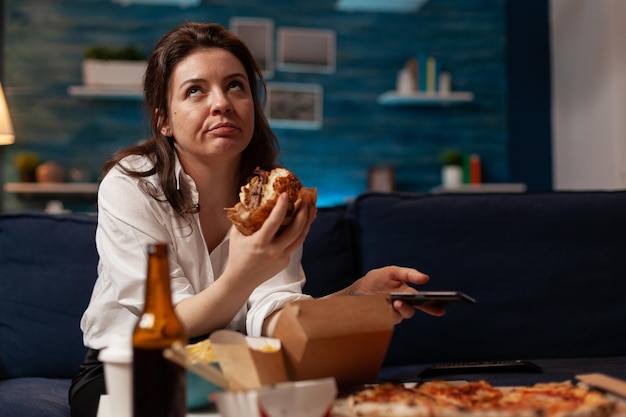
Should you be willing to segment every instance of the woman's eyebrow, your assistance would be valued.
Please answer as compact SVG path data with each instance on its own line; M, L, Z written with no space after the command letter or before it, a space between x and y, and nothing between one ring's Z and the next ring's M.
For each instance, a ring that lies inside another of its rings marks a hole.
M203 78L191 78L182 81L179 87L183 87L187 84L193 84L207 81ZM228 75L223 78L227 80L238 78L242 78L246 80L247 80L247 77L245 73L241 73L237 72L238 73L233 73Z
M246 74L237 72L237 73L230 74L229 76L225 77L225 79L240 78L242 78L247 79L247 78Z
M187 84L193 84L206 81L202 78L190 78L192 79L187 79L182 81L179 86L180 87L182 87L186 85Z

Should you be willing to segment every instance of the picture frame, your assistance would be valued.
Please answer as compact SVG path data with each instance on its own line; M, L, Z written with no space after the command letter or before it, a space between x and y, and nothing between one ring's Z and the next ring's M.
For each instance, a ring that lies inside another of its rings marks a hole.
M318 84L282 83L273 82L267 84L267 88L266 115L272 127L299 129L320 129L323 124L323 87Z
M283 27L277 29L277 70L294 72L334 73L336 69L336 31L328 29L298 28L290 27Z
M368 191L375 192L391 192L395 190L395 168L388 166L378 166L369 168L368 173Z
M232 17L229 22L229 30L244 42L261 68L264 78L268 79L274 77L274 22L272 19L251 17Z

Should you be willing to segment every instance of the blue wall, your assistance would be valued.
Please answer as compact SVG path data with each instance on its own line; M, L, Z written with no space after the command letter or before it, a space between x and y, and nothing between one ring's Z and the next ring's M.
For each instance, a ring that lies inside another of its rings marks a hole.
M173 6L118 5L106 0L5 0L4 84L16 132L16 145L8 147L5 158L5 180L16 181L16 174L12 162L15 153L33 149L44 159L55 159L67 167L81 169L92 181L97 179L102 161L115 149L135 142L145 136L143 112L140 101L103 101L78 99L67 94L67 86L81 84L80 66L84 49L93 44L137 44L148 53L160 35L181 21L190 20L227 24L232 16L273 18L276 28L289 26L334 29L337 34L337 68L334 74L293 73L277 71L269 81L316 83L324 87L324 126L318 130L275 129L282 143L282 162L297 173L306 185L319 187L320 206L341 203L367 189L367 168L376 165L393 165L396 169L397 189L405 191L427 191L440 184L440 156L443 149L451 147L482 155L485 181L506 182L511 180L509 161L510 141L508 132L507 21L505 0L429 0L418 13L350 13L335 11L334 0L204 0L199 7L184 9ZM471 105L443 107L387 107L375 103L378 95L395 87L396 73L408 58L419 53L437 56L443 69L453 73L453 89L474 92L476 99ZM41 203L21 200L6 194L4 207L8 210Z

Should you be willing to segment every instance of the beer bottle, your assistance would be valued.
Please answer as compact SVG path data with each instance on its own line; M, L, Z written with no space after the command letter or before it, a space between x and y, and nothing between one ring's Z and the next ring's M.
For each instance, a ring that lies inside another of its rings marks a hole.
M186 343L185 331L172 306L167 244L158 243L148 245L148 262L144 309L134 329L132 338L133 346L133 417L184 417L186 413L186 369L163 357L163 351L177 341Z

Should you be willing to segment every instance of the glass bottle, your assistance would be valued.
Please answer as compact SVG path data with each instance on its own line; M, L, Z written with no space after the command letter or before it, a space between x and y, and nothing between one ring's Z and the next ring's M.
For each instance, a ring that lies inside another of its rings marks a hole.
M148 261L145 304L144 309L134 329L132 338L133 346L133 417L184 417L186 413L186 369L163 357L163 351L177 341L186 343L185 331L172 306L167 244L158 243L148 245Z

